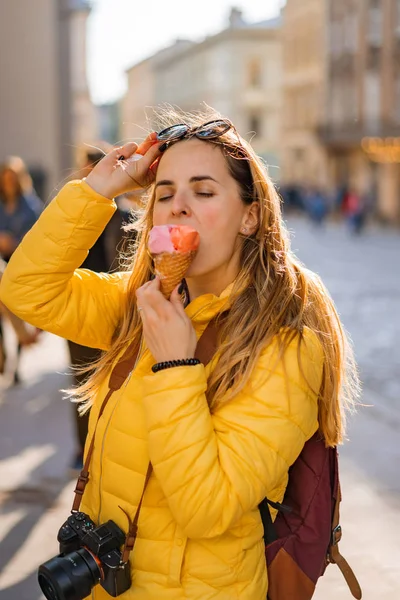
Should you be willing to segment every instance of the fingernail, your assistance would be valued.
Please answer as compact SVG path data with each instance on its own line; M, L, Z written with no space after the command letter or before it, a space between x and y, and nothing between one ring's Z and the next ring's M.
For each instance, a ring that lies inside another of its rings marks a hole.
M182 282L179 287L178 289L178 293L179 295L183 293L184 289L184 283Z
M168 143L166 142L164 143L159 147L159 151L162 152L164 152L168 147Z

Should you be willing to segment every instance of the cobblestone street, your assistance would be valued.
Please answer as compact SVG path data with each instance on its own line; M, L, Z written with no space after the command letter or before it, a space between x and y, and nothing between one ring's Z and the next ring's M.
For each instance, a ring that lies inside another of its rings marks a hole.
M288 220L293 236L292 249L306 265L320 275L335 301L343 321L353 341L363 383L362 407L350 420L347 443L341 448L342 512L343 541L340 549L358 575L366 600L398 600L400 596L400 551L397 538L400 527L400 307L400 234L371 228L359 237L352 237L342 225L333 223L318 231L307 222L297 218ZM62 399L59 390L69 385L66 341L44 333L38 345L25 351L22 361L22 385L9 389L7 376L0 383L0 600L41 600L36 580L36 567L57 552L56 533L70 510L73 484L67 470L73 454L72 407ZM336 566L330 566L315 595L316 600L337 600L352 598ZM8 330L8 346L14 341Z

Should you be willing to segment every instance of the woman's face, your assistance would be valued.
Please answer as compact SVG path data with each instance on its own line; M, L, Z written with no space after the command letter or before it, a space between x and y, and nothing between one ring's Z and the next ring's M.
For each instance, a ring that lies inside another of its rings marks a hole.
M238 261L238 234L245 225L249 208L241 200L238 184L230 174L226 161L219 147L196 139L191 139L178 142L170 147L161 158L157 171L156 184L156 198L153 213L153 225L163 225L170 224L191 226L199 232L200 244L198 253L187 274L188 277L195 277L218 271Z
M5 196L8 197L14 196L18 193L19 189L18 179L16 174L10 169L5 169L1 176L1 184L0 186L3 190Z

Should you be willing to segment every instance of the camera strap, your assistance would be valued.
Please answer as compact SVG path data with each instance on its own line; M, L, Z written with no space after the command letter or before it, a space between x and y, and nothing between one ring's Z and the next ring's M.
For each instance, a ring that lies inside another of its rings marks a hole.
M87 484L89 480L89 468L94 448L95 435L98 423L110 398L115 391L119 390L134 368L138 357L141 343L133 342L126 350L112 370L109 381L109 389L101 405L91 440L85 459L83 468L78 478L74 493L75 495L72 508L73 513L79 511L82 498ZM228 313L222 313L220 317L209 322L205 330L199 339L196 347L195 356L206 366L212 358L217 348L217 338L221 320ZM136 512L133 521L126 511L120 507L127 517L129 522L129 530L125 542L122 558L122 562L128 562L130 552L133 550L137 535L138 522L145 492L149 483L153 469L151 463L149 463L142 492Z
M72 512L79 511L82 498L87 484L89 480L89 468L94 448L95 436L98 424L101 417L110 398L115 391L119 390L124 382L127 378L134 367L139 353L140 343L134 342L128 346L128 347L118 362L113 368L109 380L109 389L101 405L89 447L85 459L83 468L78 478L74 493L75 495L72 508Z

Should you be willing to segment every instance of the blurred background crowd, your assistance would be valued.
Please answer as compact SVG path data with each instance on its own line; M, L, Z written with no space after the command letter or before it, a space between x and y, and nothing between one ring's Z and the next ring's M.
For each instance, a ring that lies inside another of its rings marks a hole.
M0 9L0 275L19 242L66 180L83 177L113 144L142 139L155 127L152 107L167 103L185 110L196 110L206 103L230 118L263 158L281 195L284 212L300 259L323 276L353 339L364 385L364 401L371 409L352 425L349 448L344 454L345 507L350 550L366 589L365 598L398 599L400 591L399 551L389 536L400 524L400 486L396 469L400 455L399 311L400 193L400 0L247 0L231 5L229 0L204 0L200 4L178 0L144 6L132 0L1 0ZM71 384L68 366L93 361L99 352L59 340L22 322L0 305L0 598L7 600L39 600L34 571L39 560L34 549L39 540L44 559L56 552L55 535L68 510L71 489L68 474L80 468L87 424L61 400L58 390ZM120 198L117 213L82 266L104 272L118 266L117 251L122 239L121 227L135 203L133 198ZM381 541L366 553L370 541L365 521L385 511L386 521L372 529ZM328 578L319 598L346 597L337 580ZM34 527L39 519L42 533ZM385 508L374 505L378 498Z

